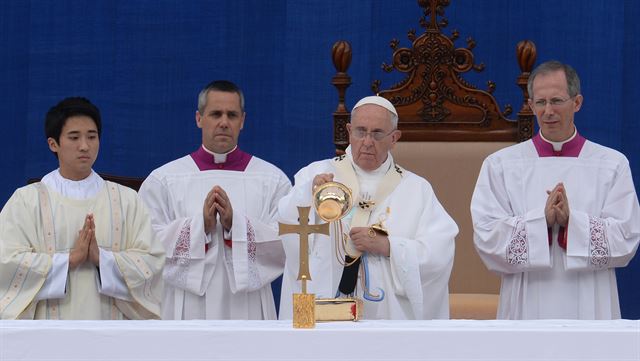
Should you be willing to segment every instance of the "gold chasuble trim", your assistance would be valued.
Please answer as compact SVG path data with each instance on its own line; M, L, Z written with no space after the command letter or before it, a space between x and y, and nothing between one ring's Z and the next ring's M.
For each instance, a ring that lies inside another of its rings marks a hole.
M52 214L50 198L47 188L42 182L38 182L36 185L38 192L41 216L45 242L46 252L49 256L53 257L56 249L55 242L55 231L53 215ZM47 314L49 319L53 319L55 320L60 318L59 311L59 299L46 299Z
M106 181L105 180L110 200L111 220L111 248L112 252L119 252L124 245L122 244L123 240L124 226L122 215L122 206L120 194L117 183ZM112 297L110 304L111 316L112 320L122 319L121 313L116 305L117 299ZM150 271L146 264L138 257L136 264L138 268L143 270L148 276ZM148 283L144 285L146 290Z
M111 247L113 252L119 252L122 246L123 225L121 205L120 193L115 183L106 180L110 200L111 204L110 205L112 215L112 219L111 240Z
M5 310L13 301L17 296L27 278L27 275L32 264L34 256L32 253L26 253L23 258L14 277L11 282L8 292L4 295L0 301L0 314L2 314Z

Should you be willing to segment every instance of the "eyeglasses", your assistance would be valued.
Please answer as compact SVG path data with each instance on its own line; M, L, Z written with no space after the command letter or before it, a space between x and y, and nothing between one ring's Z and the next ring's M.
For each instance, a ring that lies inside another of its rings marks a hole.
M367 135L371 135L372 139L376 141L380 141L382 140L386 137L392 134L395 130L395 129L391 130L389 133L385 133L382 131L376 131L368 132L366 129L357 127L359 128L351 128L351 134L357 139L362 139L366 138Z
M561 106L563 105L570 100L571 100L575 97L571 97L566 99L558 98L557 97L549 100L543 99L537 100L533 102L533 106L537 109L540 110L545 109L548 103L552 108L556 108Z

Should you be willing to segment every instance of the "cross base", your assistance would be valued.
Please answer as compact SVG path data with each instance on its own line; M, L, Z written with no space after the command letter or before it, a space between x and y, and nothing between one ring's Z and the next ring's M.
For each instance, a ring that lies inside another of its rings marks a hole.
M299 293L293 293L293 328L315 328L315 294Z

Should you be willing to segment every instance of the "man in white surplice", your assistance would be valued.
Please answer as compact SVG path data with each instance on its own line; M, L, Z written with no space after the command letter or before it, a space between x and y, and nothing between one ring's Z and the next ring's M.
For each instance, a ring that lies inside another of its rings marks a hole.
M540 131L533 139L496 152L484 161L472 199L471 208L475 234L474 239L477 250L488 268L502 275L498 319L616 319L621 317L616 282L615 267L625 267L635 254L640 236L640 211L628 161L623 154L585 139L578 133L574 123L574 115L583 103L578 75L570 66L551 60L538 66L528 79L529 105L536 115Z
M240 150L237 145L239 133L243 127L245 118L243 93L235 84L227 81L213 81L199 93L196 123L202 130L202 146L193 153L173 161L153 171L141 186L140 194L150 210L154 229L164 244L167 252L167 263L164 270L165 288L162 314L164 319L276 319L276 313L270 283L282 274L284 255L275 220L277 202L291 187L289 180L280 169L265 161Z
M308 293L315 293L319 299L354 294L364 299L363 319L445 319L449 318L448 284L454 253L454 239L458 231L457 226L438 201L429 183L424 179L398 166L389 152L402 135L397 128L398 113L389 101L379 96L364 97L353 107L351 124L347 124L350 142L344 156L315 162L296 173L294 189L279 203L279 220L284 223L298 224L297 206L311 206L313 189L331 180L346 184L353 192L356 205L342 221L351 245L364 255L351 266L344 267L345 261L351 262L353 258L338 259L334 232L330 237L320 234L309 235L309 262L311 280L308 284ZM292 294L301 292L300 282L296 280L299 267L299 236L285 234L283 241L287 258L282 287L280 319L292 318ZM387 230L388 236L370 227L380 221ZM312 209L309 223L324 223Z
M0 319L134 319L159 318L162 283L161 271L164 261L163 247L153 236L149 217L143 204L132 189L104 180L91 169L98 155L101 130L101 117L98 109L85 98L66 98L48 111L45 122L45 131L49 148L58 158L59 168L44 176L41 181L18 189L3 208L0 217Z

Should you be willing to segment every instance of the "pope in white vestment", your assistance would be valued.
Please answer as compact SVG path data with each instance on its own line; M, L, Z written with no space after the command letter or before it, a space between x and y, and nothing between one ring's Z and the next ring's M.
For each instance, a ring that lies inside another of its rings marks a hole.
M197 115L198 124L203 130L203 145L193 153L171 162L155 170L147 177L140 190L140 195L150 210L154 230L165 246L167 260L164 271L165 287L162 309L163 319L276 319L276 312L271 282L281 275L284 264L284 252L279 238L275 219L278 200L288 192L291 186L285 174L272 164L242 151L237 146L237 137L244 119L243 100L240 90L234 84L224 81L210 83L202 92ZM207 231L203 211L206 200L214 188L223 190L232 208L232 221L229 229L223 224L221 211L216 215L218 224ZM207 132L212 129L213 137Z
M359 276L353 294L364 301L363 319L449 319L448 285L454 254L454 240L458 230L457 226L438 201L432 188L426 180L396 165L389 150L401 134L396 130L397 116L394 108L386 99L377 96L365 98L356 104L349 127L351 145L347 148L344 156L315 162L300 170L295 176L295 185L291 192L281 200L278 208L280 223L299 224L297 207L312 206L312 189L320 184L320 179L337 181L351 187L356 204L347 217L343 219L344 233L353 238L364 232L363 241L381 240L382 248L373 249L359 248L363 253L358 272ZM319 298L345 297L340 291L344 260L337 256L341 241L336 244L336 235L332 230L331 235L313 234L309 235L309 264L311 279L307 284L307 291ZM283 280L280 311L280 319L292 319L292 293L301 293L301 283L297 279L300 263L299 253L300 245L298 234L282 235L287 258ZM366 228L380 222L388 230L388 238ZM351 224L361 204L366 213L362 224ZM309 224L325 223L312 207Z
M551 62L534 75L532 108L538 116L541 132L532 139L496 152L484 161L472 199L471 208L475 234L474 239L477 250L488 268L502 276L498 319L616 319L621 317L616 281L615 268L626 266L635 254L640 238L640 211L628 161L620 152L591 142L579 135L573 124L573 113L579 109L583 98L573 85L567 97L567 82L562 64ZM569 68L569 84L576 84L577 75Z

